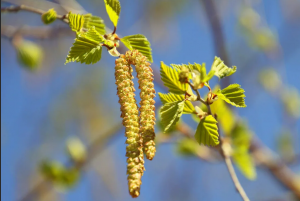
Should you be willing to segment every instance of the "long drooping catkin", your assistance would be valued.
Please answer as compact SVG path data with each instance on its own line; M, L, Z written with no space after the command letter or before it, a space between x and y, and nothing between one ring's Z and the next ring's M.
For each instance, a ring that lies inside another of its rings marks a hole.
M124 55L121 55L119 59L116 60L115 65L115 74L117 89L117 94L119 97L119 102L121 106L121 116L123 119L123 124L125 127L125 136L127 137L126 144L128 144L126 148L127 164L128 184L129 192L132 197L138 197L140 193L141 180L144 170L144 160L142 146L142 139L139 132L138 112L138 108L136 103L134 91L135 91L132 80L133 79L132 72L133 71L130 65L126 60Z
M147 62L147 58L140 53L136 50L126 52L126 58L129 64L135 65L137 73L139 88L141 89L140 96L141 98L139 112L140 110L140 120L139 118L140 126L140 132L143 139L143 148L146 155L147 159L152 160L156 152L154 139L155 139L154 125L155 123L155 102L153 99L155 96L155 91L153 81L153 72L150 66L150 62Z

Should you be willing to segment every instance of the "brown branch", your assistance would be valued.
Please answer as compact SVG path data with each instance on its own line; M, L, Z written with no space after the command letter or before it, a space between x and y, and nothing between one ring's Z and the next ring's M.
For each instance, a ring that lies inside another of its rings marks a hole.
M63 26L56 26L52 27L46 26L40 27L32 27L30 26L18 27L7 25L1 25L1 35L2 37L11 38L17 33L22 36L25 37L40 39L54 39L61 36L75 36L75 34L69 27Z
M21 5L19 6L14 6L1 8L1 13L4 12L18 12L24 10L22 11L26 11L34 13L41 15L45 13L47 11L45 11L35 8L29 6ZM68 23L67 19L66 19L65 15L57 15L56 18L63 21L64 22Z

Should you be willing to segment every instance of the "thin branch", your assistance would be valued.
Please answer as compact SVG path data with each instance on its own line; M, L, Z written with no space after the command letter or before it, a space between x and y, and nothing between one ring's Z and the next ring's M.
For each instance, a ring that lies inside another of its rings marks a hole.
M233 166L233 165L229 156L226 155L224 156L225 162L231 177L236 189L239 193L243 199L245 201L250 201L245 192L238 179L234 169Z
M35 8L29 6L21 5L19 6L14 6L1 8L1 13L4 12L17 12L21 11L21 10L30 12L35 13L41 15L45 13L47 11L45 11ZM65 16L66 15L57 15L56 18L62 20L64 22L68 23L68 21Z

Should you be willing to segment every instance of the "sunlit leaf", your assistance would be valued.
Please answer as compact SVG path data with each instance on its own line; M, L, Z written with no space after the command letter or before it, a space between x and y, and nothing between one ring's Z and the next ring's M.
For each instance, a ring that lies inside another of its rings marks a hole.
M66 59L66 63L73 62L79 62L87 64L91 64L98 62L101 58L102 47L100 43L104 40L102 36L96 31L94 27L90 28L87 33L82 35L78 35Z
M219 89L216 94L218 95L218 99L219 98L234 106L239 107L246 107L245 102L245 98L244 100L245 95L244 93L245 91L241 88L239 84L232 84L230 85L224 89L221 90Z
M105 25L103 20L99 17L97 16L93 16L90 14L86 14L85 16L84 14L84 19L83 28L88 29L92 28L90 27L95 27L95 29L100 35L104 35L106 33L105 29Z
M184 109L183 108L183 113L186 114L190 114L195 113L195 111L194 107L190 101L185 101L183 100L185 100L184 96L182 95L180 95L169 93L168 94L158 93L161 101L163 104L175 102L179 101L184 101Z
M161 66L160 71L161 78L164 83L165 86L169 88L169 92L177 94L183 94L187 91L188 87L188 84L184 83L181 83L179 80L179 71L168 66L161 62Z
M236 66L232 66L234 67L232 68L227 67L224 63L219 57L215 57L214 61L211 68L211 71L214 71L214 74L221 79L221 78L232 75L232 74L236 72Z
M78 34L79 33L84 33L90 29L90 28L95 27L95 29L100 35L104 35L105 33L105 26L104 22L100 17L94 16L93 16L90 14L80 15L82 14L76 14L69 12L68 17L69 21L69 25L73 31L74 31Z
M150 46L150 43L145 36L140 34L135 34L137 35L132 35L126 36L122 38L121 37L121 41L127 48L131 50L135 49L139 51L142 54L148 58L148 61L153 62L152 55L152 50Z
M110 19L114 25L116 28L117 26L119 17L121 9L120 2L117 0L104 0L105 6L106 6L106 10Z
M202 119L198 125L195 135L195 138L200 145L202 144L204 145L211 146L215 146L219 144L218 136L219 137L218 131L217 122L213 116L211 115L209 115Z
M183 113L184 103L184 101L179 101L171 103L167 103L160 109L161 120L164 127L164 132L168 132L172 127L176 125L180 118Z

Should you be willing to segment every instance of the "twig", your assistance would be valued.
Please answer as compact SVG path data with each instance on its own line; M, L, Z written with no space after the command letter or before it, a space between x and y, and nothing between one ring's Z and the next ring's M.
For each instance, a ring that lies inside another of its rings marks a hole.
M14 6L1 8L1 13L4 12L17 12L21 11L21 10L30 12L35 13L41 15L45 13L47 11L45 11L35 8L29 6L21 5L19 6ZM66 15L57 15L56 18L63 21L64 22L68 23L68 21L65 16Z
M236 188L236 189L239 193L243 199L245 201L250 201L245 192L238 179L232 164L230 157L229 158L226 154L224 158L225 160L225 162L231 177L234 184Z

